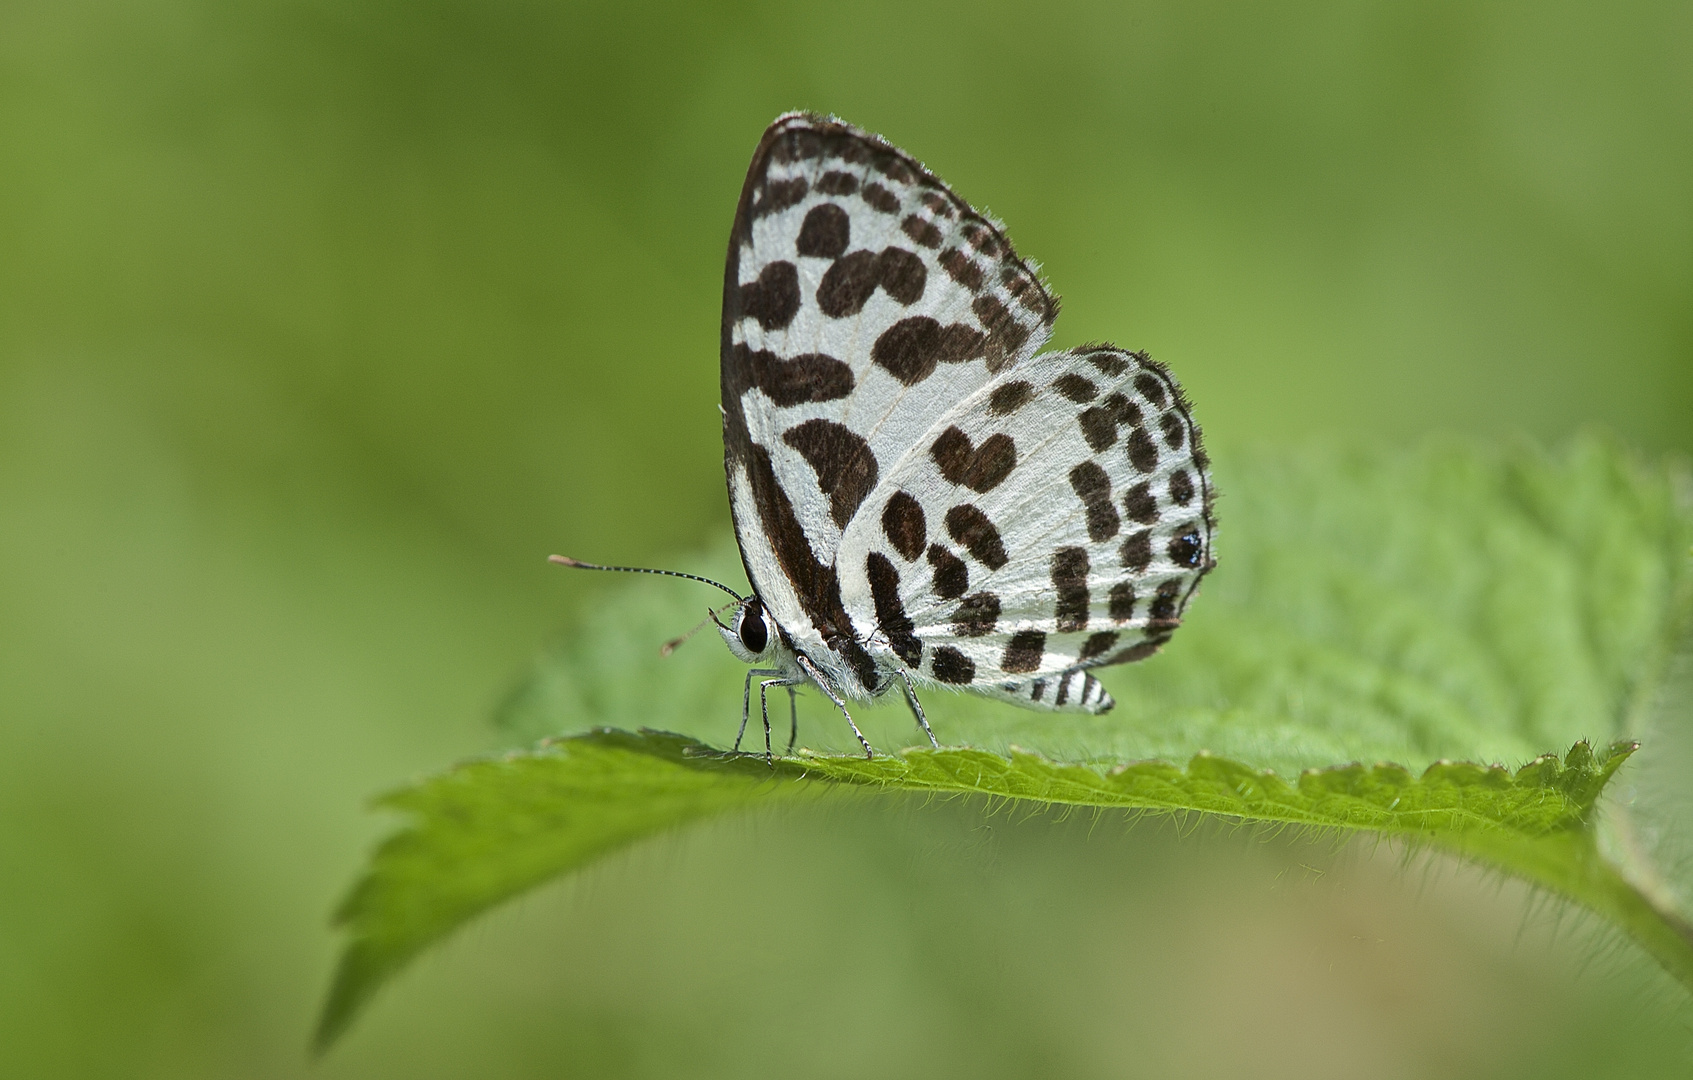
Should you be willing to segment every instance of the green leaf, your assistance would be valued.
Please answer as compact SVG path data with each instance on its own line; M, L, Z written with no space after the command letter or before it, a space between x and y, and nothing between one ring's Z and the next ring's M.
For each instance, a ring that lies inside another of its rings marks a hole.
M808 700L800 730L815 747L776 762L722 751L735 737L741 668L711 641L660 658L657 646L703 615L704 599L673 582L644 582L607 595L586 626L551 649L502 710L508 729L527 736L603 725L682 732L598 730L455 768L383 798L409 822L383 845L337 916L351 934L319 1031L323 1044L335 1038L373 991L418 952L482 910L624 844L713 814L807 797L823 790L912 791L1186 813L1391 835L1452 850L1531 880L1611 918L1681 981L1693 988L1693 930L1686 917L1684 881L1641 836L1688 830L1673 809L1642 827L1632 814L1686 800L1599 801L1602 790L1654 724L1686 722L1689 680L1665 680L1693 609L1693 520L1680 474L1639 464L1613 445L1590 437L1557 454L1441 445L1406 454L1337 450L1229 455L1220 461L1222 563L1164 655L1105 675L1120 706L1106 717L1050 717L951 694L926 703L945 748L857 757L839 715ZM889 750L918 738L902 708L865 710L860 722L877 747ZM733 575L731 547L684 568ZM786 742L786 702L772 709L778 747Z

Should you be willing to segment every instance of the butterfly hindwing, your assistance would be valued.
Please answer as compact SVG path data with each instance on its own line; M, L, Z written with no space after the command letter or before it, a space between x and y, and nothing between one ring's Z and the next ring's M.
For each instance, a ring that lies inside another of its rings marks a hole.
M1101 711L1111 700L1084 669L1143 659L1171 635L1200 578L1212 565L1211 485L1199 430L1173 377L1148 357L1104 346L1042 355L1004 372L935 421L882 476L842 538L838 562L845 606L914 676L1035 707Z
M861 640L867 632L844 603L836 552L871 495L941 415L1023 365L1048 338L1058 305L999 229L915 161L880 138L836 121L792 113L769 127L752 161L736 214L726 266L721 349L726 468L736 529L749 579L778 622L809 652L821 644L834 656L814 655L853 697L880 682L876 660Z

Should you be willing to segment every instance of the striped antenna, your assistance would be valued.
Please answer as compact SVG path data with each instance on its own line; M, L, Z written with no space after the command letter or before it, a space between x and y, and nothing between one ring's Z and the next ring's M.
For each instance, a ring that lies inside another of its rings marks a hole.
M716 587L731 596L739 603L746 599L726 586L709 578L676 571L618 566L607 566L588 563L565 556L554 554L547 561L567 567L601 571L640 573L676 577L700 582Z

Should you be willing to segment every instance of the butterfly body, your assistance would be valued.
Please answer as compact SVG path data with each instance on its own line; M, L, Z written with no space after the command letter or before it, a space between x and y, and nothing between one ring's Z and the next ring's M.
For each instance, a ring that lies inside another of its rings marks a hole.
M1090 669L1149 657L1170 636L1202 576L1212 565L1212 489L1198 429L1184 395L1168 371L1145 355L1103 345L1041 355L1059 305L999 228L913 159L876 136L828 118L792 113L772 123L755 153L736 213L725 272L721 367L726 476L738 541L754 594L720 630L732 652L764 676L760 688L816 684L840 709L900 689L927 732L916 688L937 685L1052 711L1100 713L1114 704Z

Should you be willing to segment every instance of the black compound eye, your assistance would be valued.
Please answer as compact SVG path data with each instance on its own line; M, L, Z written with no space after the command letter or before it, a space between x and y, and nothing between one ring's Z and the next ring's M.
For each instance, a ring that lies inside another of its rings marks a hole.
M763 652L768 642L768 631L764 621L760 605L755 603L747 605L743 612L738 628L738 634L742 643L751 653L758 654Z

